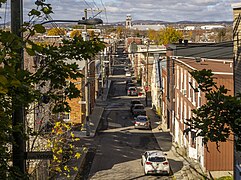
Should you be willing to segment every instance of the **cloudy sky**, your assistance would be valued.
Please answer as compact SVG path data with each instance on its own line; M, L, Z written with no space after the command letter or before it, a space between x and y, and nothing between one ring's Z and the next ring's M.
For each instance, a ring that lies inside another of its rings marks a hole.
M89 18L94 16L99 12L95 10L105 10L95 17L103 19L104 23L112 22L125 21L126 15L131 14L133 20L152 20L171 21L171 22L188 20L189 21L232 21L232 9L231 4L234 3L241 2L240 0L45 0L52 5L54 13L51 15L53 19L71 20L76 20L81 19L84 14L84 10L85 8L89 9L88 14ZM7 5L4 5L0 8L1 22L6 21L10 18L10 13L9 9L10 5L10 0L8 1ZM24 4L24 8L25 20L28 20L27 16L27 12L34 7L34 0L23 0Z

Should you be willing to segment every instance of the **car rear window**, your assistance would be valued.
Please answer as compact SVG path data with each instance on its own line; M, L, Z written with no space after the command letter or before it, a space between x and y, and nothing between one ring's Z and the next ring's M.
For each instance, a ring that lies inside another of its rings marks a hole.
M146 122L147 120L147 118L143 117L139 117L138 116L137 121Z
M149 161L154 162L162 162L166 161L166 158L164 157L149 157Z
M134 87L130 87L129 90L136 90L136 88Z

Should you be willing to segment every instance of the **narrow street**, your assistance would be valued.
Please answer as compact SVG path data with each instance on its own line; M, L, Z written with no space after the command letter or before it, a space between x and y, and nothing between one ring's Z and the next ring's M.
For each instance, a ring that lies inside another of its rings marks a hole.
M145 98L141 98L136 96L127 96L125 88L126 86L126 78L124 74L124 65L122 61L116 61L114 68L113 75L111 78L112 83L109 91L108 104L105 109L102 119L99 125L99 129L98 134L95 138L93 143L91 146L93 151L90 152L87 164L91 165L88 170L89 175L84 177L87 179L96 179L100 180L113 179L129 179L127 180L136 179L172 179L172 177L157 175L159 176L145 176L143 167L141 164L141 155L147 150L156 150L160 149L155 137L151 130L146 130L134 129L133 122L133 118L130 111L130 100L139 98L144 104Z

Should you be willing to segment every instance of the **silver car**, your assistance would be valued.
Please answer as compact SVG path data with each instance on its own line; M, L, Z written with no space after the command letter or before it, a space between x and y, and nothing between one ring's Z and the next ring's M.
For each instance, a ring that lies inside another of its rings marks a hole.
M150 121L149 121L147 116L146 116L141 115L137 116L134 122L134 127L140 129L140 128L147 129L151 129L151 126Z

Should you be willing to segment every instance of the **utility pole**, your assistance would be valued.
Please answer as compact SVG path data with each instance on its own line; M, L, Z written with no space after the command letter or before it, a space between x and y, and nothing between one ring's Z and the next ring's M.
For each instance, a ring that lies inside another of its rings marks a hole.
M86 132L86 136L90 136L89 128L89 124L90 104L89 88L88 73L89 70L88 65L88 59L86 59L85 62L85 95L86 107L85 109L86 113L85 111L86 119L85 117ZM84 33L85 39L83 40L88 40L87 27L87 25L84 25L84 29L85 35ZM86 21L87 18L87 9L85 9L84 12L84 17Z
M146 94L145 100L146 102L146 106L148 106L148 97L146 96L148 96L147 92L149 91L149 81L148 83L149 77L148 79L149 75L149 71L148 73L149 69L148 71L149 65L149 51L148 53L149 49L149 41L148 39L146 43L147 47L146 60L146 83L147 83L145 88Z
M24 156L26 143L24 138L25 130L24 108L23 104L18 100L18 90L17 88L13 97L13 114L12 121L13 137L14 141L12 145L12 152L13 156L12 159L13 163L13 167L18 169L22 174L25 174L25 169L26 169ZM15 0L11 0L11 29L12 33L16 34L18 37L23 38L22 32L20 32L20 29L23 23L23 4L22 0L17 1ZM24 69L24 62L23 51L22 47L19 51L19 54L20 62L17 66L17 69ZM17 132L16 129L20 129Z

